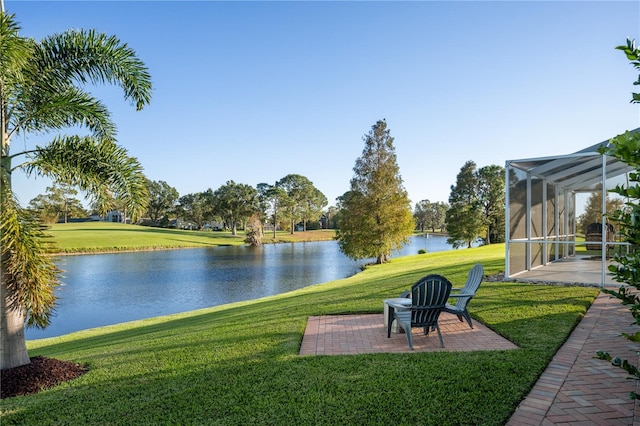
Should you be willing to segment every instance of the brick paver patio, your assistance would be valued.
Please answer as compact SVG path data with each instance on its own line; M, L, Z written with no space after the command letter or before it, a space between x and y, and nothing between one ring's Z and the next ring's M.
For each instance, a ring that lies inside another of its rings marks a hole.
M387 338L387 330L383 323L383 314L370 314L366 315L334 315L309 317L299 355L337 355L386 352L410 352L406 336L402 333L392 333L390 338ZM441 348L436 330L425 336L420 328L413 328L413 344L416 351L460 351L516 349L516 345L498 335L482 324L474 321L474 329L469 328L467 324L459 321L456 316L448 314L441 314L439 322L446 348Z
M640 426L640 419L636 420L637 403L629 399L629 392L637 390L637 382L628 379L628 374L623 370L593 357L598 350L608 350L612 355L638 363L638 345L619 335L623 332L632 334L637 329L628 308L620 304L618 300L601 293L569 338L557 353L529 394L521 403L507 424L511 426L530 425L557 426L598 425L629 425ZM405 334L393 334L389 339L383 322L383 314L366 315L334 315L309 317L299 355L338 355L385 352L410 352ZM444 314L439 319L446 348L441 348L436 331L425 336L419 328L413 329L413 340L415 351L460 351L517 349L515 345L498 335L482 324L475 322L473 330L452 315Z

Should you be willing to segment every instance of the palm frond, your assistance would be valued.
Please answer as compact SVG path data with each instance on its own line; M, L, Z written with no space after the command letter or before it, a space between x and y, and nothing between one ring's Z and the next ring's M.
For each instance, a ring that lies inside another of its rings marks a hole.
M49 75L59 81L75 80L82 83L108 83L122 87L126 99L133 102L138 110L142 109L150 101L152 89L150 74L142 61L137 57L135 52L115 36L111 36L92 30L69 30L63 33L51 35L41 41L37 55L38 67L42 70L46 70Z
M37 218L33 217L28 211L21 208L6 184L2 188L2 193L0 221L0 240L2 255L2 274L7 283L8 293L6 297L11 308L24 310L26 314L26 325L43 328L49 325L56 301L55 289L60 283L57 277L61 271L57 268L48 254L52 251L53 245L44 232L46 228L39 224Z
M108 139L98 139L88 136L61 136L56 138L45 147L37 147L32 161L27 166L27 173L37 173L78 187L87 192L105 209L110 206L109 201L116 200L126 208L128 213L135 217L145 211L148 201L148 188L142 167L138 160L128 154L127 150Z
M39 86L30 92L21 94L22 103L16 104L13 116L14 128L24 132L42 132L50 130L70 127L79 125L90 129L97 137L106 138L114 138L116 133L116 128L105 105L87 93L75 87L46 87L42 82Z
M15 19L15 15L10 15L0 12L0 80L4 86L13 82L20 81L22 77L21 69L27 64L32 55L34 44L28 39L19 36L20 28Z
M16 94L20 91L17 89L24 84L25 77L22 71L32 57L34 44L31 40L20 37L19 32L20 28L14 19L14 15L10 15L0 12L0 127L0 131L2 147L2 156L7 155L9 151L9 137L5 134L8 130L8 124L11 119L13 110L12 106L16 103Z
M0 241L2 254L0 272L4 294L11 308L26 313L27 325L46 327L55 304L55 288L59 283L57 276L59 272L47 254L48 248L44 228L17 203L11 189L10 172L19 167L78 187L91 195L104 207L114 200L134 218L144 210L148 201L147 184L140 163L114 142L115 126L105 106L84 89L86 83L109 83L123 88L125 99L131 101L139 111L149 102L152 90L150 76L145 65L128 46L116 38L93 31L71 31L47 37L40 42L19 35L19 28L13 16L0 11L0 167ZM92 131L94 137L58 136L50 145L28 152L11 154L10 139L17 133L57 131L78 126ZM24 351L24 338L11 347L6 346L7 334L4 327L0 336L3 349L1 366L17 366L29 360L25 357L13 357L14 352ZM12 159L25 154L31 161L12 167Z

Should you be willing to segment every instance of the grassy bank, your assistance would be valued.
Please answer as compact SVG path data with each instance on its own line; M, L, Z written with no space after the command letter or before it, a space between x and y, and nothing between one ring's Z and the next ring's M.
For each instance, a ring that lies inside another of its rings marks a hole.
M504 245L471 249L394 258L389 264L374 266L354 276L276 296L70 334L62 337L27 342L31 356L40 355L87 364L91 371L80 378L32 396L2 400L2 425L123 424L253 424L294 425L449 424L500 425L506 421L591 303L598 290L592 288L524 285L512 283L483 283L470 308L471 315L518 345L518 350L457 353L421 353L332 356L297 356L307 319L309 315L382 312L382 299L396 296L424 274L435 271L448 277L456 285L462 284L470 267L481 261L488 275L504 270Z
M209 247L223 245L244 245L244 231L239 231L235 237L229 232L207 231L197 231L157 228L106 222L84 222L82 223L54 224L49 231L54 238L60 251L64 253L83 253L167 249L203 247ZM263 239L264 243L294 242L332 240L336 232L332 230L318 230L314 231L297 232L292 235L288 232L277 232L275 239L272 232L265 235Z

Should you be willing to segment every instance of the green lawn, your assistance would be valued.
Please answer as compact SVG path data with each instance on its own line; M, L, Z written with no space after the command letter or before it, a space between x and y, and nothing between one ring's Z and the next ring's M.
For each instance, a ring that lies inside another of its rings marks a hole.
M208 247L222 245L244 245L244 231L238 231L235 237L229 232L205 231L196 231L173 229L157 228L106 222L84 222L82 223L53 224L48 232L53 236L61 252L70 253L163 249L197 247ZM275 239L272 232L266 234L263 238L264 243L330 240L336 235L334 230L318 230L314 231L297 232L293 234L286 232L278 232Z
M456 285L461 285L473 263L482 262L488 275L504 270L504 244L489 247L401 257L383 265L370 267L355 276L267 298L70 334L65 336L28 342L30 356L40 355L87 364L91 370L83 377L35 395L1 400L1 425L152 424L297 425L434 424L500 425L506 421L596 296L598 289L581 287L541 286L510 283L484 283L470 306L471 315L520 346L519 350L454 353L373 354L340 356L297 356L308 315L382 312L382 300L399 294L420 277L433 271L445 275Z

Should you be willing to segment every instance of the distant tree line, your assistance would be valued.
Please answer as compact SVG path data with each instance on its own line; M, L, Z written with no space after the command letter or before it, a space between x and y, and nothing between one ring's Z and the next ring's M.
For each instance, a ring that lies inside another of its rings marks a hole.
M79 191L67 184L57 184L55 183L51 186L46 188L45 194L40 194L30 201L28 208L35 213L43 223L54 223L60 221L67 223L70 218L83 218L89 216L81 202L77 197Z
M328 224L321 221L324 209L327 205L327 198L308 178L295 174L289 174L273 184L261 183L255 187L245 184L237 183L232 180L227 182L214 191L210 189L203 192L185 195L177 199L165 197L163 219L173 215L181 220L195 224L197 229L216 225L220 228L231 231L234 236L239 228L245 231L247 222L252 218L253 228L259 221L264 229L267 225L274 230L287 230L293 233L297 229L301 230L326 228ZM159 198L168 191L162 191ZM161 204L158 198L157 204Z
M327 198L305 176L289 174L273 184L261 183L254 187L229 181L217 189L180 196L177 190L164 181L148 181L149 200L146 216L139 224L163 227L176 226L176 218L193 229L202 229L217 224L235 235L239 229L246 230L249 220L262 236L266 225L272 233L279 229L289 231L313 229L336 229L344 216L344 202L349 192L339 198L339 206L327 206ZM452 246L463 247L478 242L489 244L504 242L505 210L504 169L496 164L477 169L474 161L468 161L463 165L451 190L449 202L422 200L416 203L413 212L413 229L417 232L446 233ZM88 217L89 213L77 197L79 192L70 185L55 183L29 202L28 209L37 214L43 223L66 222ZM602 223L602 191L598 187L587 199L584 213L577 218L577 230L584 233L589 223ZM621 208L623 200L606 196L607 210L609 214ZM92 211L97 215L97 208L93 206Z
M462 167L450 192L449 203L420 200L411 211L411 203L403 186L396 160L393 140L384 120L379 120L364 137L365 145L362 156L357 158L350 190L338 198L338 206L329 206L326 196L306 177L298 174L289 174L273 183L259 183L256 187L231 180L217 188L180 196L177 190L165 181L147 181L148 201L146 211L139 223L146 226L225 230L237 235L239 229L244 231L255 245L265 233L283 230L290 232L324 228L338 230L337 238L345 254L352 257L376 257L381 264L413 232L442 232L448 234L448 242L455 247L469 247L478 242L489 244L505 242L505 189L504 168L493 164L479 169L473 161L467 161ZM47 192L31 200L28 208L37 213L43 223L64 222L89 215L76 197L78 193L72 186L58 183L47 188ZM589 200L590 205L599 204L599 197L595 195ZM118 199L114 199L107 205L118 210ZM590 213L581 218L580 223L593 219ZM91 209L96 215L100 206L92 205Z
M428 200L423 200L415 204L414 214L413 214L417 230L424 233L430 230L434 233L437 231L444 232L446 229L446 224L445 219L447 210L449 209L449 204L442 202L431 202Z
M308 229L330 228L335 226L336 209L332 206L324 210L328 203L325 195L306 177L296 174L289 174L273 184L261 183L255 187L245 184L228 181L214 191L210 188L205 191L180 196L177 190L164 181L148 181L148 190L149 198L146 213L140 221L141 225L164 227L175 226L176 219L188 224L191 229L205 229L215 225L230 231L235 235L238 229L244 229L248 220L253 217L274 229L288 230L292 233L297 229L304 231ZM39 195L30 202L29 209L36 213L43 222L52 223L60 221L66 222L70 218L86 218L89 214L77 197L78 192L67 185L55 184L48 188L45 194ZM117 203L113 202L112 207L117 209Z
M329 206L325 195L304 175L290 174L273 183L260 183L256 187L231 180L217 188L180 196L177 190L164 181L147 181L148 200L146 213L139 223L148 226L200 229L225 230L237 235L238 230L244 230L249 243L258 244L265 232L284 230L291 232L323 228L338 229L337 239L344 253L354 259L373 257L380 263L385 262L393 250L399 248L413 232L445 232L448 236L448 242L455 247L468 247L477 242L488 244L504 242L505 210L504 168L494 165L478 168L472 160L464 164L451 188L449 203L420 200L411 211L411 203L402 184L391 135L384 120L379 120L364 137L365 145L362 155L356 161L350 190L338 198L338 206ZM48 188L46 193L31 200L29 206L44 222L67 221L71 218L88 216L76 196L78 192L69 185L57 184ZM118 208L118 200L112 200L111 207Z
M349 214L358 228L363 228L364 218L354 215L353 197L356 193L350 191L338 198L338 206L328 206L327 198L308 178L297 174L290 174L272 184L261 183L254 187L231 180L218 188L180 196L178 190L164 181L148 181L148 207L139 224L148 226L167 227L182 227L186 229L215 229L231 231L234 236L240 230L246 230L248 221L252 220L252 228L259 228L262 236L267 228L271 233L281 229L291 232L315 229L338 229L349 221L344 214ZM475 162L469 161L462 168L457 178L456 185L452 185L449 203L424 200L417 202L412 212L411 232L447 232L451 244L457 247L468 246L479 240L486 244L504 242L504 169L494 165L476 170ZM34 212L46 223L65 222L87 217L90 213L83 206L75 189L69 185L55 184L46 190L45 194L39 195L30 201L28 208ZM368 192L383 195L386 190L379 184ZM404 210L396 211L395 220L404 217ZM394 220L386 219L383 226L389 228ZM91 205L91 211L97 215L97 206ZM390 174L398 173L396 163ZM590 204L598 203L597 194ZM364 168L366 163L361 159L360 168ZM374 213L369 207L365 212ZM111 206L117 209L117 201ZM380 203L390 207L392 203ZM367 175L363 169L359 173ZM375 227L368 227L374 232Z

